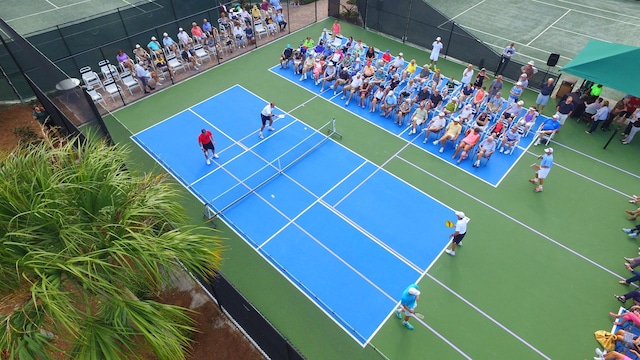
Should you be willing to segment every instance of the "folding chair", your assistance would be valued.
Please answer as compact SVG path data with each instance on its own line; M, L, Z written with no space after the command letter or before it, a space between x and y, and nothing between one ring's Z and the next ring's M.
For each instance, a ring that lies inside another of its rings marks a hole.
M166 56L166 60L168 65L172 70L174 73L174 75L177 70L181 69L185 72L187 71L187 67L189 67L189 64L185 64L182 60L178 59L176 55L173 53L170 55Z
M138 87L142 92L142 88L137 80L128 72L122 74L121 81L123 85L127 88L131 95L133 95L132 89Z
M202 44L197 44L194 48L194 50L196 58L202 62L202 60L207 59L210 61L211 60L211 56L210 55L204 48Z
M260 40L263 34L268 35L268 32L266 28L261 20L258 20L254 22L255 33L259 36Z
M102 104L103 107L106 107L106 103L104 100L104 99L100 93L99 93L91 87L87 87L86 91L91 97L95 104Z
M89 87L93 88L98 87L102 89L104 89L104 87L97 73L91 70L91 68L87 66L80 69L81 76L83 81L87 87Z
M120 74L117 69L114 65L110 64L109 60L103 60L99 62L98 63L98 67L99 66L105 80L110 79L120 80Z
M110 79L106 81L105 80L104 85L105 89L115 104L116 100L115 98L117 94L118 95L121 90L121 88L117 85L113 79Z

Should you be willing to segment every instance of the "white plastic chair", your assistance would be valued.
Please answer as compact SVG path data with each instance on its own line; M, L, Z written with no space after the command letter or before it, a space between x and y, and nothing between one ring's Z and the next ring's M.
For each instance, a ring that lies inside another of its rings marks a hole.
M185 73L187 70L188 64L186 64L179 59L177 57L175 54L174 54L167 56L166 59L168 65L174 72L180 69L182 69Z
M113 79L110 79L106 81L105 80L104 84L106 92L108 93L110 97L114 102L115 104L116 100L115 97L118 95L121 89L115 82Z
M98 63L98 65L100 68L102 74L105 79L105 80L114 78L112 79L118 80L120 79L120 75L117 69L114 65L110 64L109 60L103 60Z
M197 59L201 62L205 59L211 60L211 56L210 55L204 48L202 44L197 44L194 48L195 55Z
M102 104L103 107L106 107L106 103L104 100L104 99L100 93L99 93L91 87L87 87L87 92L91 97L95 104Z
M260 40L263 34L268 35L268 32L264 25L262 21L258 20L259 21L255 21L254 23L255 33L259 36Z
M133 95L132 89L136 88L136 87L140 89L142 92L142 88L137 80L128 72L122 74L121 81L123 85L127 88L131 95Z
M87 66L80 69L81 76L83 81L87 87L91 87L94 88L98 87L102 89L104 89L104 87L97 73L91 70L91 68Z

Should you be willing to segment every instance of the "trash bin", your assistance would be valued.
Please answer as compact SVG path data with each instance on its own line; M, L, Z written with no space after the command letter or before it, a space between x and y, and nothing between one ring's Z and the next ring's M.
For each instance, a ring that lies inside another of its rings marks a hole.
M555 95L556 99L562 99L566 94L571 93L576 82L575 80L570 80L567 79L563 80Z

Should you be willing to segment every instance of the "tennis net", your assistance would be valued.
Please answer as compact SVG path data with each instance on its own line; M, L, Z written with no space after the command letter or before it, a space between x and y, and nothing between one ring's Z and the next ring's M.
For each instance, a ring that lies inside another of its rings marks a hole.
M265 163L254 172L247 176L240 177L234 174L225 167L219 169L226 172L235 180L230 187L205 205L206 216L210 219L218 216L250 195L254 193L263 186L271 181L306 157L335 135L341 137L336 131L335 119L334 118L319 129L313 131L299 142L271 161L262 158L252 150L248 150L260 159Z

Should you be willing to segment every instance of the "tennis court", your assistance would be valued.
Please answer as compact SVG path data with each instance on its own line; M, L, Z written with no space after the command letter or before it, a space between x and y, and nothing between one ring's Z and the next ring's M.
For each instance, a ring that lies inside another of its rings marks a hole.
M404 289L404 284L417 282L446 246L448 230L440 224L451 216L451 210L411 186L331 140L330 136L288 116L276 122L277 129L263 140L259 139L255 127L257 113L268 103L239 86L235 86L213 97L135 135L133 139L179 180L218 216L230 225L268 261L360 343L365 345L396 306L396 295ZM203 128L213 128L220 158L210 167L199 157L187 158L178 150L195 147L194 136ZM382 214L386 212L429 213L433 220L413 228L382 223L373 214ZM439 240L416 245L411 243L425 230ZM356 293L367 298L366 302L344 301ZM244 103L242 110L224 106L234 100ZM325 129L333 130L330 122Z
M229 248L222 272L309 359L345 358L354 359L449 358L495 359L590 358L596 345L592 332L612 327L608 313L619 307L612 295L627 290L616 282L626 275L621 257L636 254L638 244L619 230L630 225L624 213L627 196L636 193L640 170L636 143L625 147L615 141L605 150L601 148L611 133L584 134L585 125L570 118L553 141L555 164L542 194L532 192L530 166L541 150L524 144L516 155L500 155L511 164L505 176L496 157L479 170L455 166L407 136L405 131L385 125L392 120L370 117L305 83L301 85L272 70L286 44L317 35L334 21L329 19L153 95L106 118L115 139L122 144L136 140L130 167L147 172L158 162L179 181L193 223L200 223L205 202L214 211L224 208L267 179L276 176L221 214L230 226L219 226ZM426 315L424 320L412 319L415 330L407 331L391 312L408 282L418 281L422 294L417 310ZM451 232L442 223L453 218L452 209L463 210L472 219L465 243L456 257L440 256ZM424 63L429 54L343 23L343 33ZM195 140L202 127L213 130L220 155L218 163L207 167ZM262 141L258 138L259 112L268 100L276 103L278 112L286 115ZM342 139L326 139L325 124L335 117ZM499 172L500 184L492 185L480 172ZM445 76L463 71L441 61ZM289 161L282 154L301 145ZM524 100L530 105L533 95L527 94Z

